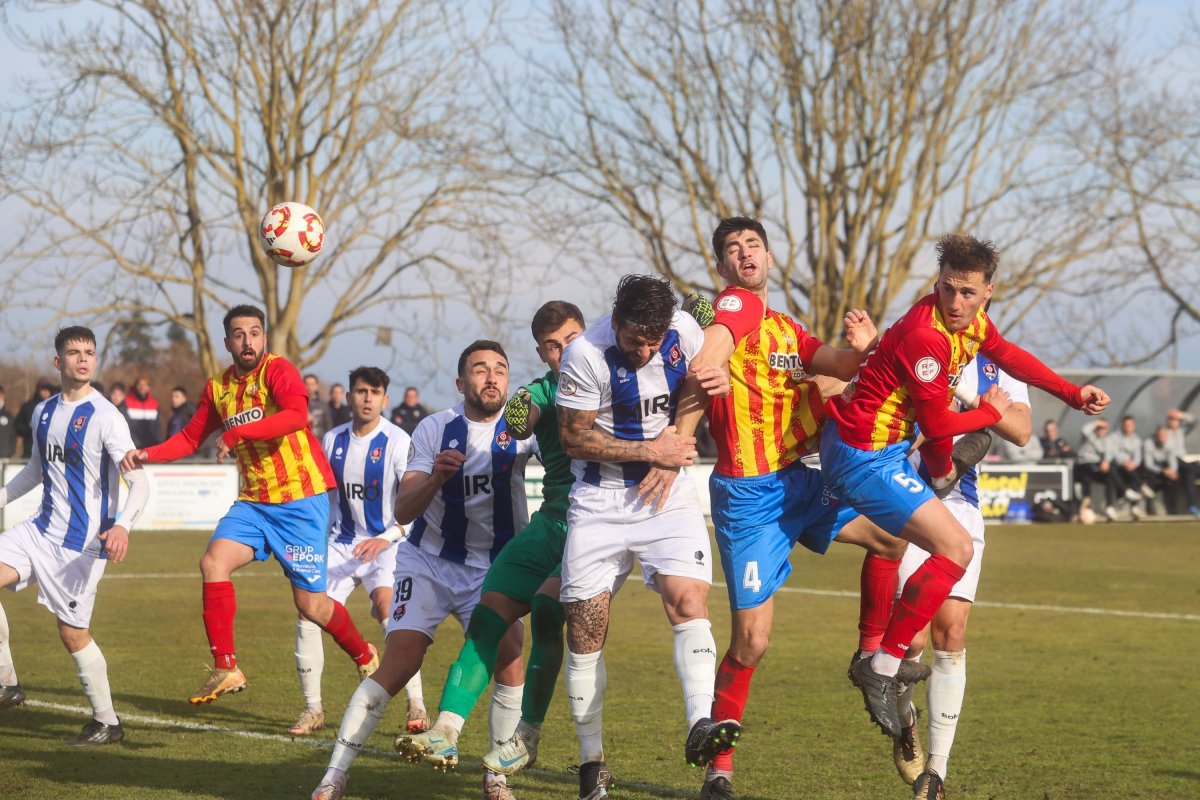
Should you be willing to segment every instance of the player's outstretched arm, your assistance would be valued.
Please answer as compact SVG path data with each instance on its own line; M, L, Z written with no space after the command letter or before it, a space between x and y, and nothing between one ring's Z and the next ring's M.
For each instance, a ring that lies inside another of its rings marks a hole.
M142 469L134 469L123 476L128 488L126 501L113 525L109 529L98 534L98 538L102 543L110 561L121 562L127 554L129 533L133 528L147 505L150 493L148 478Z
M870 352L878 343L879 335L873 322L865 311L855 309L848 312L844 319L844 334L847 341L851 346L847 348L835 348L823 342L812 356L810 368L817 375L830 377L843 381L850 381L855 377L862 363Z
M42 480L42 463L40 451L34 447L31 458L17 474L0 489L0 507L22 496L40 484Z

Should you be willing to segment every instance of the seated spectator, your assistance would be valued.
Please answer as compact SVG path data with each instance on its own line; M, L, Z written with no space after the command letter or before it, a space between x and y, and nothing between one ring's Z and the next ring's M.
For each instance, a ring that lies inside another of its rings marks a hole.
M1074 479L1081 484L1080 501L1090 498L1093 482L1100 482L1104 489L1104 513L1111 520L1116 519L1115 505L1117 497L1118 485L1112 467L1112 444L1109 440L1109 423L1103 417L1082 425L1081 433L1082 437L1074 470Z
M1054 420L1045 420L1043 428L1043 434L1039 439L1042 449L1042 459L1074 459L1076 454L1074 450L1067 441L1060 436L1058 425Z
M1185 489L1188 505L1188 512L1200 518L1200 505L1196 501L1197 492L1196 482L1200 475L1200 463L1189 461L1187 457L1186 437L1197 424L1194 416L1174 407L1166 412L1166 426L1169 432L1169 437L1178 459L1179 477L1181 484Z
M1164 497L1164 505L1170 510L1168 501L1181 491L1185 492L1187 505L1192 508L1196 507L1196 488L1194 484L1188 486L1181 483L1179 466L1180 460L1170 434L1170 430L1165 424L1156 429L1154 436L1144 441L1141 475L1148 488Z
M1031 436L1025 445L1021 446L997 436L999 440L999 454L1003 460L1015 463L1030 463L1040 461L1043 457L1043 450L1039 438Z
M1136 431L1136 420L1129 414L1121 419L1121 430L1111 436L1111 445L1113 449L1112 464L1119 488L1131 503L1137 503L1144 493L1148 498L1153 496L1152 490L1148 493L1140 474L1142 458L1142 441Z

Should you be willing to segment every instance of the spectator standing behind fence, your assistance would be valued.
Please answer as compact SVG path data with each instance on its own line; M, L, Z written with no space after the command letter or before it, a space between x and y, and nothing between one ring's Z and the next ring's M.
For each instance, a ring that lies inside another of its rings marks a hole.
M162 430L159 413L158 401L151 392L148 376L141 375L136 380L132 391L125 398L125 414L129 422L130 433L137 449L144 449L162 442Z
M330 398L328 404L332 427L336 427L351 421L352 417L352 411L346 399L346 389L342 384L336 383L331 386L329 394Z
M1043 434L1039 439L1042 450L1042 459L1072 460L1076 457L1075 451L1067 441L1061 437L1057 423L1053 420L1045 420L1043 427Z
M194 412L194 408L189 402L186 389L182 386L175 386L171 393L172 414L168 420L167 429L167 438L173 436L184 428Z
M320 381L316 375L310 373L303 376L303 381L308 394L308 423L317 441L321 440L325 432L331 429L332 425L328 407L322 401L320 395Z
M54 387L47 378L42 377L38 379L33 395L21 406L14 422L16 433L22 438L22 458L31 459L33 446L32 417L37 404L49 398L55 391Z
M11 458L15 452L17 435L16 431L15 418L5 407L5 394L4 387L0 385L0 459Z
M402 403L392 409L391 414L392 422L396 424L411 435L420 421L431 413L419 402L419 393L416 387L410 386L406 388Z
M1179 462L1180 480L1186 491L1189 505L1188 512L1200 518L1200 506L1196 499L1196 482L1200 474L1200 465L1187 459L1186 437L1196 425L1196 417L1177 408L1167 410L1166 425Z

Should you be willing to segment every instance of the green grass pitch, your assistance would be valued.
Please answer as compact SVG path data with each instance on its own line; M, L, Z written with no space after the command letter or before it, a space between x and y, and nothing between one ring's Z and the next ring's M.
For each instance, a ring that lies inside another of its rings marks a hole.
M951 799L1200 798L1200 695L1187 690L1200 648L1200 526L1192 523L1190 524L990 527L979 601L971 617L967 696L946 786ZM123 716L128 738L120 745L82 751L62 745L88 718L73 664L59 643L52 616L36 603L36 590L0 595L10 622L15 663L30 702L0 713L0 787L13 798L306 798L321 777L341 713L356 683L352 663L327 639L324 695L329 727L311 738L293 739L284 732L302 707L291 655L294 618L287 587L275 563L255 564L236 576L238 656L251 688L206 707L189 707L185 697L203 681L209 659L201 622L198 559L206 543L203 534L134 534L129 560L110 567L100 591L92 630L107 658L117 711ZM855 642L859 549L837 544L823 559L801 550L794 555L795 573L777 600L773 644L754 681L737 758L736 789L744 800L912 797L890 764L890 743L872 727L844 671ZM616 600L607 654L606 749L620 800L696 797L702 773L684 766L682 700L672 663L670 632L656 597L631 580ZM349 798L478 798L486 732L486 699L479 704L460 742L463 764L449 775L405 763L390 751L405 710L400 698L350 773ZM510 782L520 800L576 798L577 780L565 770L579 756L561 685L545 727L538 767ZM431 710L462 637L456 625L445 625L422 671ZM723 587L716 587L709 603L719 650L724 650L730 624ZM361 592L351 598L351 612L372 641L382 638Z

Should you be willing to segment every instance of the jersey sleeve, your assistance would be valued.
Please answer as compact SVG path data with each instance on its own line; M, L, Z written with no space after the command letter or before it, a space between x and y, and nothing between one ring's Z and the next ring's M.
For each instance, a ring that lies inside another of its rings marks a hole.
M728 329L737 343L759 326L765 314L765 307L759 296L739 287L730 287L719 294L714 305L715 313L713 324L721 324Z
M988 334L981 343L980 350L1005 371L1019 380L1048 392L1074 408L1079 410L1083 405L1082 389L1059 376L1033 355L1004 339L994 326L989 328Z
M108 454L118 464L128 452L136 449L126 419L114 407L114 413L106 415L106 422L102 436L102 446Z
M704 333L699 324L688 314L676 310L673 315L672 326L679 336L681 350L686 358L690 361L698 354L703 345L704 339Z
M408 469L409 457L412 447L412 438L400 428L395 434L395 445L392 457L392 471L397 483Z
M424 417L414 430L411 439L411 444L406 462L406 471L415 471L432 474L434 460L437 454L439 445L439 431L434 417Z
M321 440L321 447L327 459L332 457L336 437L331 429L325 433Z
M586 343L577 339L566 348L561 364L556 399L556 404L572 409L584 411L597 411L603 407L603 389L595 363L590 357L591 350Z
M279 410L259 420L230 428L221 436L226 445L232 449L241 440L265 441L301 431L308 426L308 395L297 368L285 359L277 357L266 366L265 382Z
M208 379L192 418L178 433L159 444L146 449L148 463L162 463L174 461L194 453L209 435L221 427L221 418L213 400L212 379Z
M532 403L538 408L541 415L549 413L553 413L555 402L555 396L550 390L551 385L549 381L544 379L538 379L523 387L529 392Z
M1027 384L1012 377L1006 371L1001 370L999 375L998 384L1000 388L1007 392L1012 402L1016 403L1020 403L1031 407L1028 388Z
M949 409L949 379L946 368L949 361L949 344L942 335L931 329L916 329L899 341L896 352L898 362L911 398L921 431L929 439L940 439L989 427L1001 417L990 404L982 403L978 409L955 413ZM935 469L935 464L930 463L931 470Z

